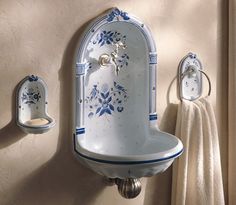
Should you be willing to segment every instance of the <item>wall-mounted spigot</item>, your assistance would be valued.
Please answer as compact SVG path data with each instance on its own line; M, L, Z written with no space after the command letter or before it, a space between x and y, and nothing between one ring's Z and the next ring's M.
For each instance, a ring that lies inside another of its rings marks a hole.
M106 66L110 64L110 62L111 58L109 54L103 53L105 54L102 54L99 58L99 64L102 66Z
M127 47L123 42L119 41L118 42L114 44L112 44L116 46L115 50L113 52L112 51L110 55L106 53L102 54L99 58L99 64L102 66L106 66L111 64L115 65L115 71L116 75L118 75L120 70L120 65L119 67L118 60L119 56L118 54L120 49L126 49Z

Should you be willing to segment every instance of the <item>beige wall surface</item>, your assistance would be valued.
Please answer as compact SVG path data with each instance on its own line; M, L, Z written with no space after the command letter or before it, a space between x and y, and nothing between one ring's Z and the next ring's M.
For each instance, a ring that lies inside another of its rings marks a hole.
M70 127L71 119L71 78L72 60L75 50L75 45L81 32L88 21L110 8L116 6L139 17L142 21L150 27L157 45L158 53L158 98L157 107L160 118L159 124L163 130L173 133L178 101L175 78L179 61L190 51L197 53L201 59L205 70L210 76L212 83L212 94L211 98L216 111L223 153L225 152L227 143L223 143L226 138L223 105L225 72L222 68L223 61L221 56L224 51L223 40L224 36L221 16L223 12L220 0L210 0L206 1L196 0L187 1L181 0L176 1L168 0L112 0L108 1L102 0L0 0L0 117L0 205L85 205L89 204L104 205L118 205L122 204L133 205L161 205L170 205L171 169L164 173L148 179L142 179L143 185L142 194L135 199L131 200L123 199L118 193L115 186L107 186L102 177L79 164L72 154L72 139ZM49 114L56 119L56 126L48 132L40 135L24 134L15 124L15 89L20 80L30 74L34 74L43 78L48 85L49 99ZM207 83L205 83L204 93L207 93ZM223 156L223 164L226 168L225 161ZM224 174L228 170L223 168Z

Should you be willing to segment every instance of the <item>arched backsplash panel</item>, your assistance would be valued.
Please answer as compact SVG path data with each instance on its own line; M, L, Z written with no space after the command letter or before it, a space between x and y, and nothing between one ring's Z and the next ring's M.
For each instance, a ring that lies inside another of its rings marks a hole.
M100 78L112 79L110 83L102 84L109 86L109 89L121 88L126 89L122 83L116 82L119 80L124 79L124 74L130 78L134 77L137 84L143 82L136 76L141 76L142 68L149 69L146 73L146 80L142 81L150 84L143 86L135 86L130 92L141 87L149 88L146 90L140 90L140 93L146 94L145 99L148 99L149 107L148 109L150 121L157 120L156 109L156 73L157 55L154 41L148 28L141 22L131 15L130 15L116 8L109 11L103 16L98 18L88 26L88 28L81 39L76 56L75 68L76 74L76 103L76 120L75 125L78 132L83 133L85 126L84 122L86 115L92 118L97 114L100 116L110 113L123 112L124 108L124 103L128 103L126 97L128 97L126 93L121 91L122 95L117 98L117 103L113 102L109 109L105 110L101 108L101 110L97 109L99 102L88 102L88 98L91 100L92 94L95 94L97 89L101 89L101 85L97 85L98 81L94 74L97 70L101 69ZM114 48L114 44L121 42L127 46L118 57L118 65L121 67L119 76L114 79L114 65L110 65L106 68L102 69L98 62L99 57L104 53L111 53ZM141 68L139 72L133 71L135 75L127 72L135 67ZM84 112L89 105L91 109L88 114ZM140 66L136 66L135 63L141 63ZM91 78L96 78L96 80L91 80ZM128 102L133 103L132 99ZM88 85L90 81L92 85Z

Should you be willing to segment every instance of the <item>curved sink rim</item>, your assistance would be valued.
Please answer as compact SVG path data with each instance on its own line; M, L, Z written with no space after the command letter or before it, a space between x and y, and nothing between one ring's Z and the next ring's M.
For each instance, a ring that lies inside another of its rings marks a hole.
M74 151L81 157L85 159L108 164L121 164L125 165L130 164L141 164L152 163L161 162L173 159L178 157L182 154L184 150L182 142L176 137L172 135L170 135L177 139L178 143L174 148L164 151L151 154L130 155L109 155L97 153L87 150L80 146L80 151L77 150L76 136L74 136Z
M116 161L106 160L90 157L79 152L75 149L75 151L79 156L84 158L88 160L90 160L101 163L112 164L128 165L143 164L154 163L167 161L168 160L174 159L178 157L182 154L184 150L183 149L177 153L168 157L161 158L157 159L149 160L131 161Z

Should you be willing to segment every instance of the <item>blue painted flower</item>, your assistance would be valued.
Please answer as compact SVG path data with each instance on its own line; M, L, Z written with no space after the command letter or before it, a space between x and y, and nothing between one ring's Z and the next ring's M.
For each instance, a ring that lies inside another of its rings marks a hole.
M114 106L111 104L112 98L113 97L109 96L109 92L105 93L101 92L100 95L101 93L101 98L98 98L99 104L100 102L100 107L97 108L96 113L96 114L100 114L98 115L101 116L106 113L111 115L112 111L114 111Z
M100 46L103 46L105 44L111 44L113 41L113 36L114 32L110 31L103 31L100 35L100 41L99 39L98 44L100 44Z
M29 88L25 93L23 93L21 98L23 103L28 104L36 104L36 102L38 102L40 100L41 96L39 92L38 91L37 94L33 88Z
M85 101L89 110L88 117L91 118L97 116L99 117L105 114L111 115L116 112L123 112L125 108L124 109L124 104L127 100L128 96L127 95L127 90L120 84L116 82L113 82L113 86L111 87L106 83L102 84L102 86L98 86L98 83L94 85L93 86L89 95L90 96L87 96Z
M126 39L126 35L123 35L119 32L115 30L111 30L107 31L103 30L105 31L102 31L96 35L95 39L92 40L92 43L95 44L99 44L100 46L100 47L106 44L110 44L114 43L114 44L120 41L121 41L125 44ZM91 64L89 68L92 67L92 64Z
M39 101L40 97L41 99L40 93L35 93L34 95L33 93L33 98L38 101Z

